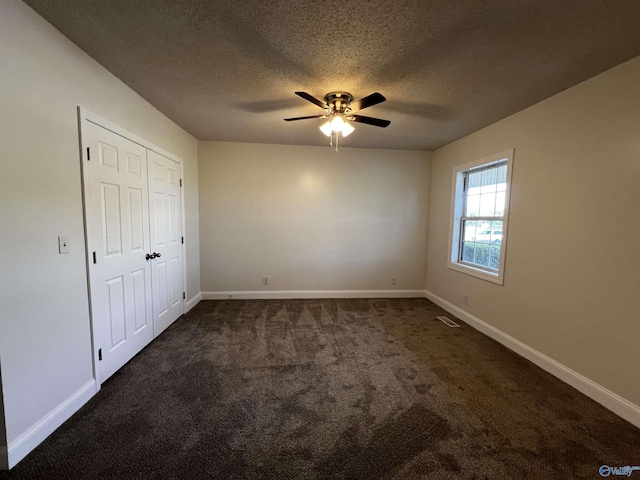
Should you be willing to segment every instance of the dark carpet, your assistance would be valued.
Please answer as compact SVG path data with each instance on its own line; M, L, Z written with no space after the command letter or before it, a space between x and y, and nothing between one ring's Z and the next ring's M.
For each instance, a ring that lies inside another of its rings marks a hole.
M178 321L103 385L101 392L11 471L0 473L0 479L52 478L251 479L543 479L600 478L599 466L640 465L640 431L585 396L460 321L461 328L450 328L434 318L446 312L424 299L345 299L341 300L252 300L204 301Z

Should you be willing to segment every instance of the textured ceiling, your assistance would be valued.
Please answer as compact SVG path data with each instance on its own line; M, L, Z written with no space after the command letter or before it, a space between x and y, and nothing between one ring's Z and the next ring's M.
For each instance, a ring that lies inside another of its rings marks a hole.
M323 120L284 122L283 118L323 113L318 107L294 95L294 91L305 91L321 99L329 91L345 90L357 99L379 90L388 100L361 112L365 115L392 120L387 129L362 124L340 145L356 147L433 150L640 54L640 0L370 0L311 1L299 0L25 0L32 7L70 39L197 139L324 146L328 141L317 128Z

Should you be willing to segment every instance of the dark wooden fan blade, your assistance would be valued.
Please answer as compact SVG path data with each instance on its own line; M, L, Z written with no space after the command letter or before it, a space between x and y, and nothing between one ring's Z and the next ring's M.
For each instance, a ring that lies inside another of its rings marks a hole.
M388 120L381 119L358 115L350 115L349 117L353 122L363 123L376 126L385 128L392 123Z
M351 102L349 106L352 112L355 112L372 106L381 103L387 99L381 94L376 92L374 93L354 102Z
M295 94L324 109L328 107L327 104L305 92L295 92Z
M308 119L322 118L326 116L324 115L315 115L313 116L309 116L299 117L289 118L283 119L286 121L292 121Z

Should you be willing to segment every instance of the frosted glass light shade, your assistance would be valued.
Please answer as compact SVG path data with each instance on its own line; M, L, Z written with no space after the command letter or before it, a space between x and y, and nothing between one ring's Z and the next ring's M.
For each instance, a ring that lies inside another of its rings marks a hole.
M323 134L324 134L328 137L331 135L332 131L331 123L332 122L328 121L319 127Z
M344 120L340 116L336 116L331 122L331 127L334 132L338 133L342 131L343 127L345 124Z
M343 137L345 137L352 133L355 129L349 122L344 122L343 126L342 127L342 133Z
M347 122L340 116L336 116L331 120L326 122L318 128L329 138L334 132L338 135L341 131L344 138L345 137L352 133L356 129Z

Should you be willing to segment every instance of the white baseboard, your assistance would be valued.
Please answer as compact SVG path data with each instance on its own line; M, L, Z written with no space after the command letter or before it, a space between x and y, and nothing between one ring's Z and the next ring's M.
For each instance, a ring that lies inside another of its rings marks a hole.
M9 469L9 465L7 449L6 447L0 447L0 471Z
M92 379L60 404L30 428L8 445L7 467L12 468L35 448L86 403L96 392L96 381Z
M187 301L185 314L186 313L187 313L197 305L202 299L202 294L200 291L199 293L195 295L190 299Z
M310 299L333 298L420 298L424 297L424 290L273 290L269 291L216 291L202 292L202 300L247 299Z
M576 389L640 429L640 407L551 358L503 332L429 291L425 291L425 297L465 322L472 327L500 343Z

